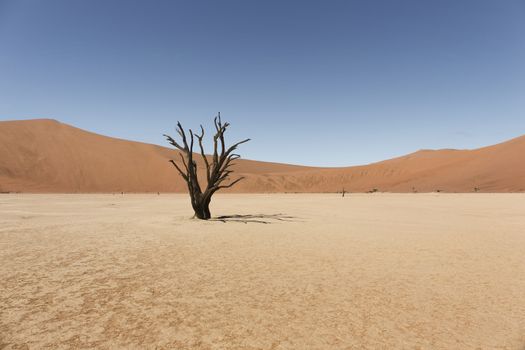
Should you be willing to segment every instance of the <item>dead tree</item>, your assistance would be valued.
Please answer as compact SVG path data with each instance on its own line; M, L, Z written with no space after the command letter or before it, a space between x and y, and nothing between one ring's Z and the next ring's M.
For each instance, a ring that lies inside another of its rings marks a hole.
M231 168L234 160L240 158L240 155L233 153L240 144L250 141L250 139L246 139L236 143L227 148L224 137L226 131L230 124L226 122L223 124L219 113L214 119L214 123L216 131L213 137L214 147L213 155L210 157L206 156L203 145L204 133L204 128L200 124L201 134L196 134L189 128L188 137L180 122L177 122L177 131L183 143L181 144L174 140L171 136L164 134L170 144L179 150L181 166L174 160L170 160L181 176L186 181L188 190L191 200L191 204L198 219L206 220L211 218L209 207L213 194L221 189L232 187L245 177L240 177L226 184L233 172ZM205 167L207 183L206 187L203 191L198 179L198 168L197 163L194 159L193 147L195 139L197 140L200 150L200 155L203 161Z

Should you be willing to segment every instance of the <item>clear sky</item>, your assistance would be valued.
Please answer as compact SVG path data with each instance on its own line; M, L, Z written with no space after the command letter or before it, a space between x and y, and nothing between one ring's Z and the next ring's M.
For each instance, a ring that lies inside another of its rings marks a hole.
M426 148L473 148L499 142L525 133L525 0L429 0L291 1L247 0L231 1L33 0L0 0L0 120L51 118L105 135L166 145L161 133L173 133L177 119L190 128L202 123L209 127L217 110L232 124L230 141L250 136L253 141L240 149L243 158L322 166L339 166L369 163Z

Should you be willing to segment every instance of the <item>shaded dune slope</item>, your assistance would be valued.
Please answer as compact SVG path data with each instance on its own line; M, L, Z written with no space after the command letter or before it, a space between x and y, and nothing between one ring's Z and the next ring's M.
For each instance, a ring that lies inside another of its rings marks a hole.
M185 192L185 185L168 160L178 157L177 152L166 147L112 138L91 133L53 120L41 119L37 120L0 122L0 191L23 192ZM236 170L238 174L247 178L229 191L233 192L339 192L343 187L348 191L364 192L376 188L380 191L405 192L419 191L470 192L477 188L484 192L520 192L525 190L525 135L503 143L474 150L454 150L420 151L401 157L369 165L340 168L318 168L245 160L237 161Z

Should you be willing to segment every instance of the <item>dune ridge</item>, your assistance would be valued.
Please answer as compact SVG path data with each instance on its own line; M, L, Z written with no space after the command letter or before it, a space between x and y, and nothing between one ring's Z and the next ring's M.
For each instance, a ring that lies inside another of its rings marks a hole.
M161 146L108 137L89 132L51 119L36 119L20 121L0 121L0 192L69 193L136 192L182 192L186 190L185 184L167 160L178 157L177 151ZM365 192L375 189L388 192L430 192L438 190L445 192L472 192L476 189L482 192L524 192L525 186L525 135L502 143L473 150L423 150L400 157L367 165L336 168L310 167L240 159L236 167L237 173L247 178L227 191L241 193L312 192L336 192L342 189L352 192Z

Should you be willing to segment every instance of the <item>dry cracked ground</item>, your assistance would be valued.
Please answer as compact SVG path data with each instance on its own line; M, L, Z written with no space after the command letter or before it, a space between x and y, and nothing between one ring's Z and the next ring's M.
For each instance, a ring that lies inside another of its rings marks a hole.
M54 195L0 194L0 349L452 349L525 349L525 194L351 194L343 198L334 194L216 195L212 213L223 218L206 222L194 220L186 195Z

